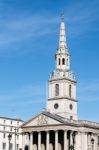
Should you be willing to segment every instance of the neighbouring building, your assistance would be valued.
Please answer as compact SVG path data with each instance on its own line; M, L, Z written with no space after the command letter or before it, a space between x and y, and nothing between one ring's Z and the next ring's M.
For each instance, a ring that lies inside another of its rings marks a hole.
M10 146L10 150L21 150L22 148L22 137L20 125L21 126L23 122L21 119L17 119L4 117L0 117L0 150L9 150L9 146Z
M48 95L47 106L45 111L43 111L26 122L22 125L22 127L23 145L22 143L23 150L99 150L99 123L91 122L92 121L82 120L78 119L77 108L76 87L76 83L77 85L76 79L72 71L71 72L70 61L70 54L67 46L65 28L64 18L62 16L61 21L60 30L59 45L55 55L55 68L50 76L48 84Z

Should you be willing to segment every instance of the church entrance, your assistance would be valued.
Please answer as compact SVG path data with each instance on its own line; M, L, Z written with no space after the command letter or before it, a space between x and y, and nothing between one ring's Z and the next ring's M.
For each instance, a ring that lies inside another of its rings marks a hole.
M29 150L29 149L28 145L26 145L24 150Z

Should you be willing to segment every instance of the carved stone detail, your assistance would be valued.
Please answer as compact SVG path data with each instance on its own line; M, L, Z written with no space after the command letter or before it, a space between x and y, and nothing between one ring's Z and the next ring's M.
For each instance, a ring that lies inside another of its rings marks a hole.
M44 125L48 124L48 117L44 115L40 115L38 118L37 123L39 125Z

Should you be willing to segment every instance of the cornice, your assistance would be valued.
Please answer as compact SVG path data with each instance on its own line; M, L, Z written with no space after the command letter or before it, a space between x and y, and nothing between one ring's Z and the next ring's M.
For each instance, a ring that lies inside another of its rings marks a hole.
M78 102L78 100L71 98L70 98L66 96L62 97L58 97L48 98L48 101L50 101L62 99L66 99L76 102Z
M63 77L61 78L56 78L47 80L50 82L57 81L66 80L70 81L74 83L77 83L77 81L69 78Z

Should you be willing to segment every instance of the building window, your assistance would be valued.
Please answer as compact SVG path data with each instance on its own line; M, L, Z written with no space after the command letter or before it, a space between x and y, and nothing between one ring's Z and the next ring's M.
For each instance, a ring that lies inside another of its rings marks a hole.
M71 85L69 85L69 95L71 98Z
M71 103L69 106L70 110L74 109L73 108L73 105Z
M6 148L6 143L2 143L2 149L5 150Z
M55 84L55 96L59 96L59 84Z
M70 116L70 120L74 119L73 118L73 116Z
M65 58L62 59L62 64L65 65Z
M5 126L4 125L3 130L5 130Z
M11 126L10 131L12 131L12 127Z
M5 123L6 121L7 120L2 121Z
M60 65L60 57L58 60L58 65Z
M4 132L3 137L4 138L6 138L6 134Z
M12 121L11 119L11 123L12 125Z

